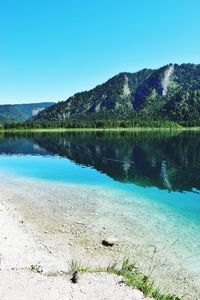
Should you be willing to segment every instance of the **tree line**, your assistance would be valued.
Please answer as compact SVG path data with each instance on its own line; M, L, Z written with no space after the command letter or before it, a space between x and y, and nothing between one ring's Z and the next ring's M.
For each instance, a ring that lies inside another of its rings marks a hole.
M2 125L0 125L0 129L40 129L63 128L69 129L78 128L83 128L81 129L88 128L100 129L113 128L181 128L183 124L179 124L173 121L163 120L139 120L134 119L126 120L72 120L68 119L70 120L60 121L29 121L22 123L13 122Z

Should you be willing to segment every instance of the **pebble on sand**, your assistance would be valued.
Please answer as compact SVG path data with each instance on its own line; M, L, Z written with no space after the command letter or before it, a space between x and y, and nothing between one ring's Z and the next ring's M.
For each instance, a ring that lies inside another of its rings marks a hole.
M112 247L113 245L117 245L119 241L117 240L119 239L113 238L104 238L106 239L102 240L102 245L109 247L109 246Z

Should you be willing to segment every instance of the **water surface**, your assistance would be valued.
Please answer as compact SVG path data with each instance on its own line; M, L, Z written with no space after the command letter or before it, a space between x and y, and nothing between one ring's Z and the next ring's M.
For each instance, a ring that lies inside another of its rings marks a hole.
M182 259L182 263L187 262L189 269L200 274L200 264L198 260L200 254L200 132L175 132L105 132L93 132L31 133L17 134L1 133L0 138L0 171L17 176L32 179L40 179L58 183L83 185L97 187L103 191L107 189L113 194L113 199L117 199L115 203L115 211L119 212L128 217L134 216L130 225L134 228L137 215L139 224L144 225L148 235L148 231L158 240L163 242L167 240L171 242L178 240L178 245L176 250ZM125 197L116 197L122 192ZM106 206L102 208L106 214Z

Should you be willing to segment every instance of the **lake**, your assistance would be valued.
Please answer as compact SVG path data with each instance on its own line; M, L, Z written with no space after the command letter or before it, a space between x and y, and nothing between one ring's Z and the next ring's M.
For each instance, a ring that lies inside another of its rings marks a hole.
M101 212L105 216L108 212L107 206L112 205L113 214L112 225L116 230L115 234L131 242L134 238L134 244L146 245L152 244L156 247L160 247L169 259L179 259L182 269L187 270L191 276L199 276L200 272L200 142L200 132L161 131L153 132L73 132L31 133L0 133L0 172L6 175L9 182L9 174L15 177L31 180L39 180L51 183L66 185L70 184L93 188L109 194L109 198L106 205L102 202ZM127 230L120 232L121 228L125 228L125 223Z

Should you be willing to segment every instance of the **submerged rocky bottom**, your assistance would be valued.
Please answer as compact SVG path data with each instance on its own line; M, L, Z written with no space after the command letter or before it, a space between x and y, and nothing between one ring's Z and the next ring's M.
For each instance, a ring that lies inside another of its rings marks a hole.
M24 222L31 224L45 240L51 252L56 253L65 260L67 268L72 260L76 261L85 266L92 267L104 267L116 262L121 263L125 256L137 264L141 271L154 279L156 285L163 291L177 294L181 296L186 294L185 299L200 299L200 265L198 261L198 255L200 255L200 232L198 223L192 221L166 206L162 206L159 202L153 202L143 197L103 186L63 184L17 177L6 174L1 174L1 201L7 201L19 210ZM108 238L114 238L119 241L112 247L107 247L101 242Z

